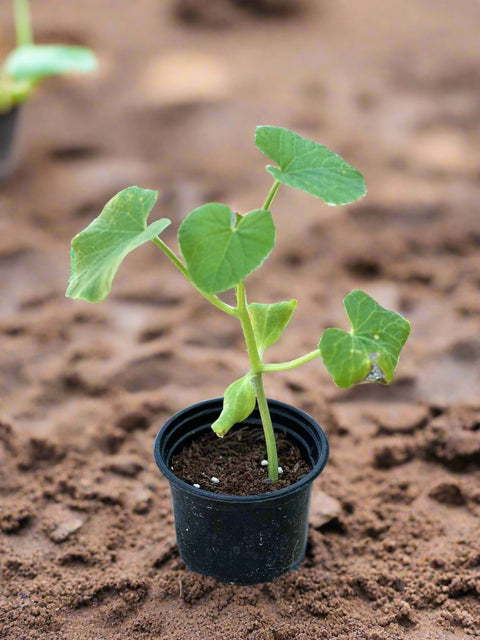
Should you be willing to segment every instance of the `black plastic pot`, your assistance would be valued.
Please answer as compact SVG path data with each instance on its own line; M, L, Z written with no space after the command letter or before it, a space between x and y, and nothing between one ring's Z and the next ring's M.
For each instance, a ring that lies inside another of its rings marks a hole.
M0 180L8 178L14 170L15 166L15 149L16 131L20 113L20 109L18 106L5 113L0 113Z
M328 459L328 441L322 429L309 415L285 403L268 400L275 430L284 433L299 446L305 457L312 465L311 471L296 483L286 488L260 495L238 496L212 493L192 486L179 479L170 469L170 462L174 454L209 429L221 412L223 400L218 398L190 406L174 415L159 432L155 440L154 453L157 465L169 481L173 504L178 546L182 558L189 570L211 576L221 581L243 585L269 581L297 567L304 557L307 539L309 504L313 480L321 473ZM234 428L245 425L260 426L261 422L257 408L249 418Z

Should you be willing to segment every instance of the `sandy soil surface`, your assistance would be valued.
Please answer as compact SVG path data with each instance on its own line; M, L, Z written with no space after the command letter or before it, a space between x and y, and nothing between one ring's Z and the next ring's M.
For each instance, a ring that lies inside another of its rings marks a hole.
M38 40L90 44L102 63L96 76L49 80L22 111L18 171L0 189L0 636L6 640L154 640L312 640L317 638L351 640L460 640L479 636L480 518L480 78L478 29L480 6L476 0L402 2L236 1L45 1L32 3ZM308 410L325 427L331 443L331 460L314 487L308 554L300 569L270 584L237 588L185 571L176 549L168 486L155 467L151 450L155 434L167 417L192 402L216 396L247 367L237 325L213 311L174 272L152 244L126 259L110 300L99 306L65 300L70 238L89 222L115 192L133 183L160 191L155 216L172 218L171 242L182 216L206 200L222 201L242 212L260 206L270 185L265 159L252 144L256 124L287 126L334 149L366 174L369 196L352 207L330 208L296 191L280 191L274 209L279 243L262 272L249 278L251 300L268 301L296 297L300 304L283 341L271 349L271 360L289 359L313 348L325 326L345 326L341 299L356 286L408 317L414 327L392 388L363 386L347 392L334 388L320 362L266 380L269 395ZM0 55L12 45L10 6L1 3Z

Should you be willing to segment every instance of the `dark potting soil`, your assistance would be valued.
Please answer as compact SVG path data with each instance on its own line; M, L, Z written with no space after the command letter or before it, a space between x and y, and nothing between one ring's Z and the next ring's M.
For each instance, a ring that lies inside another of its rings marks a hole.
M311 470L311 465L303 458L300 449L282 433L276 433L276 438L279 462L282 471L279 475L279 480L274 484L268 479L268 466L260 464L267 458L263 430L244 427L231 432L221 439L212 432L205 434L180 451L172 460L171 469L179 478L192 485L197 484L201 488L212 492L233 495L247 495L262 494L284 488L298 481Z

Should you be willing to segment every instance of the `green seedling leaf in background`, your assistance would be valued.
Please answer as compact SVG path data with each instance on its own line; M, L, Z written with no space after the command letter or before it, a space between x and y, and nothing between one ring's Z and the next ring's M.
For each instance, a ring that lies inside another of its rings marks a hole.
M58 75L73 72L91 72L97 68L97 61L95 55L88 49L79 46L45 45L28 44L16 48L7 58L4 64L4 70L13 80L20 80L39 81L49 76Z
M110 293L112 281L120 265L127 254L142 244L156 237L170 224L170 220L164 218L154 222L147 227L147 219L157 199L158 192L133 186L122 190L108 202L100 215L72 240L72 270L66 296L76 299L82 299L91 302L100 302Z
M248 308L249 313L259 352L261 356L265 349L275 343L281 337L293 314L297 303L295 299L288 301L270 304L251 303Z
M354 290L344 298L345 309L352 328L350 333L334 328L326 330L318 346L324 363L337 386L347 388L358 382L377 382L388 384L392 381L401 350L410 332L410 325L402 316L381 306L369 296L360 290Z
M250 376L244 376L231 384L226 390L224 394L224 400L222 412L217 420L212 425L212 429L218 436L222 437L236 424L247 418L252 412L255 407L256 397L252 381Z
M365 195L366 191L365 181L361 173L355 169L340 157L323 146L286 129L278 127L266 126L259 126L256 130L255 142L257 147L269 158L278 164L278 167L267 166L267 170L278 182L303 191L320 198L328 205L341 205L353 202Z
M192 280L199 289L209 294L215 294L231 288L238 284L264 261L273 248L275 240L275 228L270 212L261 209L252 211L242 216L235 214L228 206L217 203L210 203L197 208L189 214L180 227L178 236L181 252Z

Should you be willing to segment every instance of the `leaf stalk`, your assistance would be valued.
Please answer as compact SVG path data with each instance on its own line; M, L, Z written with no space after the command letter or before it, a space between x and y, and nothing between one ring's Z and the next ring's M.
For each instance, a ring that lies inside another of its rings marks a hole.
M158 237L152 239L154 244L160 248L163 252L182 274L191 285L209 302L214 306L231 316L237 316L237 311L235 308L219 299L217 296L208 294L199 289L192 280L186 267L173 251L169 248L167 244Z
M321 350L318 348L302 356L292 360L281 363L264 364L262 368L263 372L273 372L286 371L298 367L315 359L321 356Z
M277 180L275 180L272 186L262 207L263 210L269 210L272 203L280 186L281 183Z
M28 0L14 0L14 15L16 39L17 46L29 45L33 43L33 33L31 23L30 12Z

